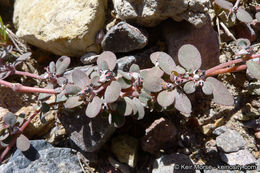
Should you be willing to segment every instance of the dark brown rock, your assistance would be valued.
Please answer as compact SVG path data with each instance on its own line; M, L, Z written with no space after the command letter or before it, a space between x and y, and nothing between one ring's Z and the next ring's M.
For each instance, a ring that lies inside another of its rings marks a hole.
M201 69L205 69L205 70L219 64L219 43L217 34L212 27L209 20L208 21L204 26L200 28L196 28L191 24L187 22L178 22L168 21L163 24L163 36L167 44L168 48L168 53L172 56L176 63L178 62L177 57L179 48L183 45L186 44L191 44L195 46L199 51L201 55L202 59L202 65Z
M176 128L174 124L170 121L163 118L159 118L161 119L156 120L146 129L146 133L144 137L142 139L142 149L150 153L154 153L160 149L165 144L171 142L175 140L176 132Z
M240 24L236 25L236 34L237 38L245 38L249 40L251 41L249 42L252 42L256 40L256 34L255 32L250 25L251 24L239 23Z

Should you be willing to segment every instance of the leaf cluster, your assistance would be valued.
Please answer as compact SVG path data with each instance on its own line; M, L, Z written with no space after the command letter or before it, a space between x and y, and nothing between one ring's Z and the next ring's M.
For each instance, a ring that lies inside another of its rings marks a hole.
M19 127L23 124L25 116L25 114L21 114L18 116L17 116L10 112L8 112L3 118L4 124L1 126L0 131L0 142L2 146L5 146L9 144L11 140L14 136L15 135L19 133ZM20 134L16 140L16 145L19 150L24 151L28 150L30 147L30 142L28 138L22 134Z

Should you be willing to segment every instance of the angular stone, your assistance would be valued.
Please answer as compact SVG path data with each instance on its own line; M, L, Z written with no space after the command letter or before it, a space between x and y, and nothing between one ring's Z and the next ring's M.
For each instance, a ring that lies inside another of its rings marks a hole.
M154 26L158 24L162 21L170 17L177 21L185 20L191 23L196 27L200 27L205 24L206 18L205 12L207 11L211 1L205 0L192 0L194 1L178 0L171 1L165 0L137 0L139 1L133 0L113 0L114 8L118 18L131 22L137 23L137 24L145 26Z
M80 56L87 52L92 51L96 52L99 51L98 45L96 43L96 35L103 27L105 20L105 9L107 4L107 0L92 0L70 1L71 2L60 0L33 0L29 1L25 0L16 0L14 8L13 22L18 29L16 34L27 42L35 46L46 50L58 55L76 56Z
M91 119L86 116L85 113L85 108L84 108L80 111L69 113L64 111L60 117L59 118L65 129L67 134L77 147L78 147L84 152L94 152L101 148L104 143L108 140L115 130L113 126L108 123L108 119L103 117L100 114L96 117Z
M69 148L56 148L51 145L43 140L32 140L31 143L31 147L28 151L24 152L17 150L7 163L0 166L0 172L16 172L23 173L44 172L48 172L52 173L57 172L81 172L81 168L76 154L73 154Z
M137 157L138 141L134 138L126 135L124 136L119 136L113 139L112 138L112 142L111 149L112 151L120 162L128 164L129 166L133 168L136 166L137 161Z
M177 57L179 48L183 45L186 44L191 44L195 46L199 51L201 55L202 60L202 64L201 69L207 70L207 69L219 64L219 45L218 38L217 34L212 27L209 20L207 20L206 24L202 27L198 29L186 22L177 23L177 22L168 21L163 24L163 35L168 47L168 52L173 58L176 63L178 62L178 58Z
M192 160L187 156L183 154L176 153L172 153L174 154L164 155L154 161L152 173L193 173L195 172L193 168L194 166ZM185 169L183 167L184 165L187 169Z
M117 60L118 68L118 70L120 70L128 72L132 64L136 63L136 57L134 56L126 56L124 57L123 57Z
M104 37L104 38L101 44L103 50L112 51L116 53L117 52L129 52L135 50L144 48L147 45L148 39L141 29L140 31L138 28L137 28L125 22L120 22L109 30Z
M177 130L174 124L170 121L166 119L162 118L159 119L154 121L146 130L145 136L142 139L141 145L143 150L146 151L150 153L154 153L160 149L165 144L169 142L173 142L175 138L177 131L176 133Z
M235 152L239 150L244 148L246 144L246 142L241 135L237 131L228 129L226 131L216 138L216 141L217 147L226 153Z
M240 150L236 152L229 153L225 153L221 152L220 155L222 160L228 164L231 165L245 165L254 164L256 163L256 159L255 158L247 149L242 149L244 150Z

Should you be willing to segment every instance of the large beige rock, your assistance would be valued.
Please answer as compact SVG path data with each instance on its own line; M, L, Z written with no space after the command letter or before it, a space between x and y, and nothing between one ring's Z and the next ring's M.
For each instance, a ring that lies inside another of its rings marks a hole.
M168 18L172 18L177 21L185 20L191 23L197 27L201 27L206 21L206 17L205 13L207 12L210 5L210 0L170 0L172 1L166 0L113 0L115 11L118 18L146 26L155 26L163 20Z
M104 27L105 17L105 9L107 5L107 0L16 0L14 7L13 21L18 30L17 31L17 35L22 38L27 42L31 44L59 55L76 56L80 56L89 51L93 51L98 52L99 48L95 41L96 34Z

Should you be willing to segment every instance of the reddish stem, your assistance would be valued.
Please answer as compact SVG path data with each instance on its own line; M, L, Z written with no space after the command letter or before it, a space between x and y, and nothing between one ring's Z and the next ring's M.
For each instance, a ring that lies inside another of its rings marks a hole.
M28 120L21 126L19 130L14 136L9 144L5 149L1 155L0 158L0 163L1 163L10 150L16 142L16 140L24 130L29 124L34 117L41 111L39 110L37 110L34 114L30 116Z
M30 77L38 79L43 79L38 75L27 72L24 72L16 70L15 71L16 76L17 75L21 75Z
M24 86L18 83L16 83L16 84L5 81L1 79L0 80L0 85L2 85L12 89L13 91L18 92L36 93L45 93L52 94L56 94L59 92L57 92L53 89L38 88L32 87Z

